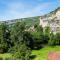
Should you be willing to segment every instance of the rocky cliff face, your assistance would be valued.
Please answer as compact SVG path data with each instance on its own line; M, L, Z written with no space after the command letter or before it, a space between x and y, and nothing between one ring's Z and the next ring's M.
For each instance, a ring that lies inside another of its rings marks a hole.
M60 7L58 7L58 8L51 12L40 17L43 18L47 18L54 19L55 18L60 19Z
M60 32L60 8L57 8L57 9L51 12L50 13L40 17L40 26L41 24L44 29L47 25L48 26L51 28L51 31L56 32Z

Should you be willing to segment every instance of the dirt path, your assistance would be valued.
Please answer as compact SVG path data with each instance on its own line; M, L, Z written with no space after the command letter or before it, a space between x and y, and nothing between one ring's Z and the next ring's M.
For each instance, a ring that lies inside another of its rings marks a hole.
M60 60L60 52L50 52L48 55L48 60Z

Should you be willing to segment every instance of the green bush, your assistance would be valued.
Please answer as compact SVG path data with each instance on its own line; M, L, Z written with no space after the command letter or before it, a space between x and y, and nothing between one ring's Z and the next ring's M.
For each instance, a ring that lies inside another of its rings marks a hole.
M49 40L48 43L49 46L54 46L55 44L55 40Z
M5 60L13 60L15 59L9 58L5 58Z
M0 56L0 60L3 60L2 56L1 58Z

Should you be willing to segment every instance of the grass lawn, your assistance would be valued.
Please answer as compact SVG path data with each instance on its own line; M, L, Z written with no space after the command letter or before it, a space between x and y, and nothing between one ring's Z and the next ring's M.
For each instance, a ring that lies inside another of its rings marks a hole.
M46 47L39 50L34 50L32 51L32 55L37 56L32 60L47 60L48 53L51 52L60 51L60 46L55 46L53 47Z
M60 46L56 46L52 47L46 47L39 50L34 50L32 51L32 55L36 57L32 60L47 60L48 53L51 52L60 51ZM12 57L12 54L8 53L4 53L6 54L0 54L0 57L4 58L3 59Z
M12 57L13 56L9 53L3 53L5 54L0 54L0 57L3 58L3 59Z

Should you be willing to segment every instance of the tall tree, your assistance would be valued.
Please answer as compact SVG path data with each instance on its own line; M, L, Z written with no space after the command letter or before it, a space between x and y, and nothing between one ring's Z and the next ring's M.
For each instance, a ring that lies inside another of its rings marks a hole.
M17 22L17 24L16 22L14 26L11 30L11 34L10 32L11 36L12 42L17 43L21 42L22 40L23 42L23 33L25 28L25 24L21 22Z
M1 25L0 23L0 51L5 52L8 50L8 45L7 41L9 40L9 35L8 31L9 33L8 29L8 25L7 27L6 23L2 23Z
M12 52L15 60L19 59L22 60L29 60L30 54L30 50L26 45L25 41L23 37L24 35L23 36L25 29L25 23L19 22L15 23L15 24L12 30L11 31L11 39L13 43L13 47L8 51ZM13 59L12 58L12 60L13 60Z

